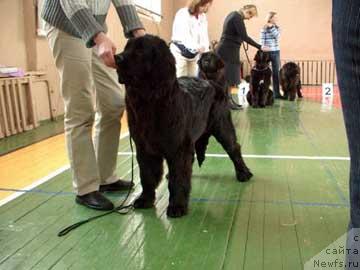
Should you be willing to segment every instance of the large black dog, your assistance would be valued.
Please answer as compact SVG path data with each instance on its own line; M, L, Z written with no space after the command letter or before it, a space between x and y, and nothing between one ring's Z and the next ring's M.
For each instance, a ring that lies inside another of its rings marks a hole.
M250 85L250 90L247 95L247 102L255 108L269 106L273 105L274 101L273 93L270 89L271 80L272 72L269 66L270 58L268 53L258 50L254 58L255 64L251 70Z
M163 158L167 161L169 172L169 205L167 209L167 215L171 217L179 217L187 214L191 185L192 163L195 151L200 165L205 158L206 143L212 134L224 148L229 155L235 166L236 176L239 181L247 181L253 176L243 161L239 145L236 141L235 132L229 110L222 99L218 100L216 89L210 82L201 79L185 77L176 79L175 60L165 42L158 37L147 35L143 37L129 40L123 53L115 56L116 60L119 82L125 84L126 90L126 101L130 133L135 142L142 186L142 193L134 203L135 208L149 208L153 206L155 199L155 190L162 178L163 170Z
M292 62L287 62L289 63L284 64L280 71L280 84L282 88L282 90L284 94L284 98L294 102L295 99L297 94L299 98L302 98L301 88L300 69L298 65L296 63Z

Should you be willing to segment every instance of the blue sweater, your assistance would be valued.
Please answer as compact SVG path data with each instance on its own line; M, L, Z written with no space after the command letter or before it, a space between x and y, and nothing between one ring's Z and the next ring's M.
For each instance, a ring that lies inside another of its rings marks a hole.
M261 44L270 48L270 51L279 51L280 49L279 45L280 29L278 26L274 26L270 27L262 28L260 35L260 42Z

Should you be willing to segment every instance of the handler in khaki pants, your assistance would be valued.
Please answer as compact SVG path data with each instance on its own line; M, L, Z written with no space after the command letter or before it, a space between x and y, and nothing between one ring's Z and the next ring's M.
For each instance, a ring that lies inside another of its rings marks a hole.
M72 173L74 189L77 193L76 202L85 206L99 210L111 210L115 205L98 191L113 191L124 190L132 188L131 184L118 178L115 173L120 131L120 119L125 109L124 96L124 88L118 84L114 58L116 48L114 44L105 34L104 19L103 13L108 11L110 0L78 2L63 0L59 1L45 0L42 16L48 22L48 32L47 36L61 80L61 91L65 106L65 132L67 147ZM118 12L127 36L143 36L145 32L131 1L113 1ZM95 94L96 106L96 113L94 112L93 93ZM93 124L95 128L95 135L92 139Z

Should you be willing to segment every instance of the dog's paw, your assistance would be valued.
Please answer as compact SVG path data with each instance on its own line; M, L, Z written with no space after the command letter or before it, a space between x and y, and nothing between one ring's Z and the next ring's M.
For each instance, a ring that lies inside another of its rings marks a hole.
M250 180L253 175L249 169L247 169L245 170L236 172L236 176L238 181L241 182L246 182Z
M187 206L179 205L175 205L171 206L169 205L167 209L167 216L174 218L178 218L183 216L187 214L188 210L188 208Z
M152 208L154 205L154 201L156 200L149 198L145 197L141 195L134 201L134 208L141 209L145 209Z

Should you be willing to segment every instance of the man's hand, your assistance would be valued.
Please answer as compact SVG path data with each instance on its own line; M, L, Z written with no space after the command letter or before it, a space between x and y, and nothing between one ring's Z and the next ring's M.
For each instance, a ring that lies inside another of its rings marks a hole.
M114 43L102 32L99 32L94 38L94 42L96 43L97 51L98 56L101 58L105 65L109 67L116 68L116 66L114 56L116 52L116 47Z
M146 35L146 31L143 29L137 29L132 32L134 37L136 38L139 37Z

